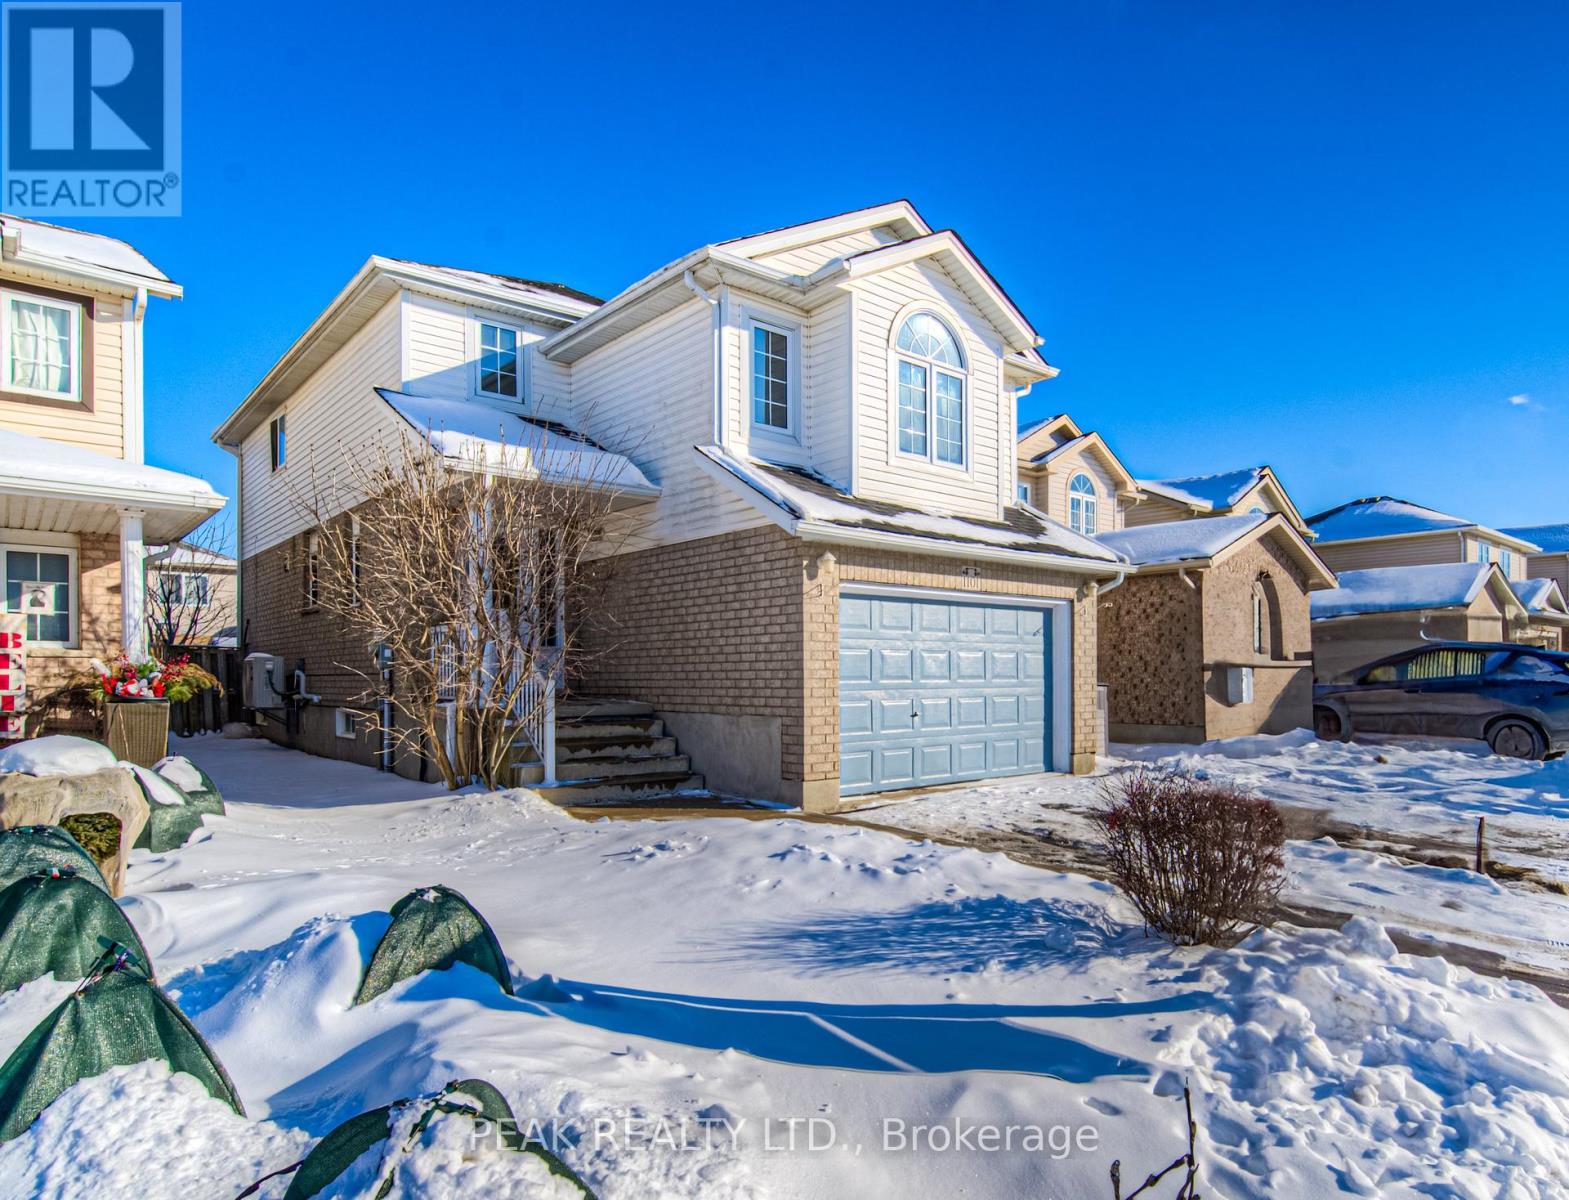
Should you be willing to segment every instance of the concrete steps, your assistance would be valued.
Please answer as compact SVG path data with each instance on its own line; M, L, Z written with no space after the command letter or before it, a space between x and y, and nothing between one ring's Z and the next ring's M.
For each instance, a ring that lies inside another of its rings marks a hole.
M521 746L513 765L515 785L535 788L543 797L563 806L640 800L705 789L702 775L693 772L690 757L679 752L676 739L666 733L664 723L649 704L635 701L590 698L566 700L558 704L555 775L557 787L539 788L545 777L544 767L532 747Z

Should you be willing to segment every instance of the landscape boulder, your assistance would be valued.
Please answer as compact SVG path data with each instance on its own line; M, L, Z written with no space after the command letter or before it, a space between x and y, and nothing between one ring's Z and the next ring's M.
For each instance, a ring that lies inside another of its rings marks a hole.
M111 767L82 774L64 775L31 775L13 772L0 774L0 830L32 825L60 825L64 818L80 814L109 814L118 820L120 826L119 849L112 859L100 864L113 896L123 893L125 867L129 854L149 820L149 805L134 775L121 767Z

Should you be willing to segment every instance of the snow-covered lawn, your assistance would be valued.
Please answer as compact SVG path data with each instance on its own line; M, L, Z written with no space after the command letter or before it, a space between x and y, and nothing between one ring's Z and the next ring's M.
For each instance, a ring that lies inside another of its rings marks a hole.
M241 1121L184 1079L144 1065L81 1084L0 1154L0 1197L230 1197L354 1112L467 1075L490 1079L609 1200L658 1197L1108 1197L1111 1160L1135 1183L1183 1148L1181 1083L1193 1086L1205 1194L1229 1198L1363 1196L1569 1197L1569 1015L1531 986L1479 976L1440 959L1398 955L1376 922L1358 917L1343 930L1261 932L1234 950L1174 950L1144 936L1130 906L1107 884L974 851L867 829L769 817L580 822L524 792L453 795L266 745L201 738L183 748L216 779L231 807L182 851L134 858L126 907L167 986L226 1065L251 1116ZM495 926L520 990L512 999L467 966L410 980L361 1008L347 1007L390 904L409 888L440 882L460 890ZM0 1001L0 1039L8 1052L67 986L42 980Z

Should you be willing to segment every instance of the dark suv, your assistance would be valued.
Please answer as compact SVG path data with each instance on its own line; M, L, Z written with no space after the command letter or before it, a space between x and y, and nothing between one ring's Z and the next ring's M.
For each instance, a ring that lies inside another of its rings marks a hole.
M1315 687L1314 722L1316 735L1325 740L1346 740L1356 732L1485 739L1497 755L1530 759L1553 757L1569 749L1569 654L1511 643L1429 642L1351 671L1344 680Z

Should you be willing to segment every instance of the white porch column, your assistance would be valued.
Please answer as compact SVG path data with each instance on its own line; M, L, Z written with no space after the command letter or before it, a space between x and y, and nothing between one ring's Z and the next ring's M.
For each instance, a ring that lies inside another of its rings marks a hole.
M143 509L121 509L120 514L120 552L122 607L122 641L127 653L134 659L145 658L147 651L145 569L146 549L143 537Z

